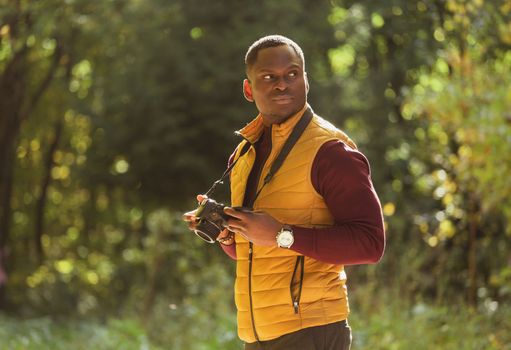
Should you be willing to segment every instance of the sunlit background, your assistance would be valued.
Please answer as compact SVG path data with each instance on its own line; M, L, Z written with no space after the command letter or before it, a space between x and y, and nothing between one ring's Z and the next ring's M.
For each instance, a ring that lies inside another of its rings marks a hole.
M384 258L379 265L347 267L355 349L511 349L511 0L340 1L307 0L213 1L185 0L0 0L0 349L239 349L243 346L237 338L232 286L235 265L218 247L204 243L187 230L180 218L183 212L196 206L195 195L204 192L225 168L228 157L239 140L233 133L258 113L241 95L245 50L259 36L278 33L291 37L304 48L310 86L309 101L316 112L347 132L371 162L373 180L381 200L386 222L388 242ZM226 190L218 192L218 200L228 200Z

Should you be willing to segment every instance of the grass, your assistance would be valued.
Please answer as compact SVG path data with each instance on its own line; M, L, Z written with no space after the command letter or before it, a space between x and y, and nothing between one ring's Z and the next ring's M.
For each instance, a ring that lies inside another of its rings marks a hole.
M4 316L0 316L0 350L65 350L74 349L79 350L84 349L115 349L138 350L163 349L150 344L145 332L136 321L112 319L104 324L92 321L53 321L49 318L42 318L23 320Z
M511 350L511 308L507 306L502 306L496 309L481 307L477 310L472 310L463 305L452 305L448 307L436 307L424 304L417 304L409 308L405 307L399 302L395 302L393 306L381 306L365 311L352 310L350 321L353 331L353 344L352 349L357 350L377 349L382 350L427 350L431 349L448 350Z
M464 306L436 307L424 304L417 304L412 307L406 307L398 300L386 305L381 302L374 306L353 304L350 321L353 331L353 350L409 350L427 350L431 349L450 350L511 350L511 309L508 305L495 308L495 303L489 308L482 307L477 311L470 310ZM89 349L127 349L148 350L173 349L180 350L186 343L186 350L229 349L242 348L241 342L230 339L222 339L209 329L205 331L204 326L206 321L215 324L213 320L198 319L195 324L189 321L184 325L170 323L158 329L159 337L150 336L138 322L131 319L111 319L104 323L91 320L81 320L53 321L49 318L40 318L24 320L0 314L0 350ZM197 333L184 331L194 324L200 333L213 333L197 337ZM192 337L195 339L178 339ZM232 318L232 314L225 317ZM229 323L228 327L234 326Z

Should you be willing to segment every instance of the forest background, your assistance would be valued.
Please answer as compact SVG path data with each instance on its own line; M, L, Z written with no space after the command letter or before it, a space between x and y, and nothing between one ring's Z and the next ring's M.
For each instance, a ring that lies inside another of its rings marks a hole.
M241 349L236 333L232 285L235 264L217 247L205 243L188 231L180 218L183 212L196 207L195 195L204 192L225 168L227 159L238 141L233 132L247 123L257 112L241 95L245 50L259 36L277 33L289 36L303 46L310 85L309 100L316 112L347 132L371 162L372 177L383 206L388 239L385 257L378 265L347 267L355 349L511 349L511 1L485 0L360 1L326 0L237 1L159 0L0 0L0 349ZM220 192L218 200L226 200L228 194Z

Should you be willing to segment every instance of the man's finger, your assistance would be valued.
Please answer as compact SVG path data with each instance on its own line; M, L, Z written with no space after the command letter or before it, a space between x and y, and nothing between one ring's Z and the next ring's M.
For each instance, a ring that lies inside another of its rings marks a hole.
M234 232L243 232L246 230L246 226L244 222L240 220L236 219L229 219L231 220L227 220L227 229Z
M197 210L192 210L187 212L186 212L182 215L185 216L194 216L196 211Z
M229 235L229 231L227 229L223 229L219 234L217 238L217 239L219 238L223 238L228 236Z
M194 216L195 218L195 212L193 211L189 212L187 212L182 215L182 219L186 221L191 221Z
M249 240L249 239L245 231L245 228L240 226L235 226L237 227L232 226L228 226L227 229L229 231L235 234L237 234L241 235L244 239Z
M234 232L239 232L243 230L244 231L246 227L239 222L234 222L237 220L234 220L227 224L227 229Z
M228 215L237 219L242 220L245 218L246 218L246 213L234 209L230 207L225 207L224 209L224 213Z

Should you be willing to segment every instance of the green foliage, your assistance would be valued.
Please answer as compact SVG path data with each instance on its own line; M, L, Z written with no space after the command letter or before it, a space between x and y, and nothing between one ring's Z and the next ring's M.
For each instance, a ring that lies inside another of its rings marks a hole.
M437 168L430 174L418 178L421 190L434 193L435 199L442 201L445 210L437 215L441 217L439 230L435 235L441 240L452 237L455 233L452 221L463 220L466 216L466 192L479 204L481 220L493 214L505 216L509 220L509 215L511 182L508 177L502 175L510 172L511 155L511 129L508 112L511 108L510 72L511 56L508 54L501 59L485 63L470 62L468 57L464 57L461 63L459 56L451 59L457 61L450 65L455 72L449 73L446 62L440 59L436 64L437 70L430 75L422 75L419 84L414 87L413 99L402 106L410 118L425 118L422 126L414 132L431 154L431 161ZM507 227L507 234L511 233Z
M432 194L439 206L433 214L430 210L414 217L425 241L432 247L440 246L447 251L456 252L461 259L450 261L444 268L438 267L443 274L446 270L462 272L468 266L466 279L473 289L478 285L485 285L488 281L497 296L508 296L510 279L498 277L507 270L506 261L508 257L511 215L511 179L503 174L511 173L511 128L509 112L511 108L511 55L507 54L492 60L481 62L478 50L462 53L454 50L446 52L444 60L439 57L430 74L424 71L420 74L418 84L409 90L407 99L402 108L407 119L420 122L414 134L418 141L417 156L409 166L415 177L418 192ZM467 257L459 249L463 247L469 250ZM477 270L484 272L482 276L476 277Z
M276 31L287 33L287 23L305 22L310 14L319 18L328 16L330 7L308 1L298 2L292 6L266 1L241 6L235 1L226 1L205 6L198 1L176 1L170 5L166 0L134 4L123 11L123 18L133 24L129 27L119 22L120 31L107 39L110 56L97 58L96 70L98 77L93 83L96 96L89 97L97 102L94 121L97 128L93 146L88 155L94 164L103 164L108 168L120 160L129 165L129 172L106 174L103 167L89 169L93 182L116 186L136 188L145 202L154 202L183 209L183 199L195 198L198 191L205 191L214 178L223 172L229 155L240 140L233 134L256 114L255 109L242 98L241 83L245 76L243 59L247 46L261 34ZM328 71L329 67L322 56L332 36L329 24L311 21L309 29L299 27L289 33L302 43L315 63L310 69L313 84L316 71ZM227 16L226 7L236 12L236 16ZM265 13L264 17L253 15L260 12ZM311 29L319 38L311 37ZM312 94L320 96L322 89ZM213 139L215 147L210 147Z
M206 3L198 0L104 1L5 1L0 1L0 266L6 269L9 278L3 294L0 290L0 307L17 316L119 319L123 321L54 323L50 317L28 322L2 318L0 333L15 348L78 348L81 343L100 348L136 348L238 349L232 293L233 263L216 247L205 244L188 231L180 219L182 211L195 208L195 195L204 191L224 171L228 156L239 140L232 134L256 114L255 108L244 101L240 90L244 74L243 56L248 45L263 34L280 33L292 37L303 47L310 86L309 99L316 112L344 128L368 157L386 220L388 240L386 255L380 265L348 268L355 304L375 306L352 313L356 339L361 347L397 349L423 346L412 339L430 339L437 348L505 348L506 336L501 330L510 313L501 306L511 298L511 270L509 265L511 204L510 91L511 5L501 0L393 1L261 1L249 3L227 0ZM373 304L375 292L399 285L404 305ZM488 326L463 338L463 316L470 320L465 329ZM465 295L471 295L471 311L463 311ZM443 305L460 302L456 310Z
M460 289L466 291L472 303L479 292L497 298L507 298L509 281L501 276L507 269L509 244L507 239L510 183L507 176L509 160L509 82L508 59L504 51L509 47L508 28L500 25L497 33L493 24L509 22L511 8L498 1L448 1L444 3L424 1L411 2L395 1L391 5L361 1L341 1L330 19L343 43L340 49L349 59L344 71L338 73L347 89L355 118L348 119L346 125L365 151L371 161L374 181L383 201L384 213L387 217L388 252L394 252L383 261L379 274L385 281L408 286L404 293L412 300L431 298L439 302L455 297ZM379 275L366 276L356 274L366 283Z
M462 306L438 307L422 303L409 305L398 298L389 299L389 293L379 294L380 299L369 305L358 297L353 300L350 322L353 332L353 347L360 349L383 349L387 350L440 348L447 350L467 349L504 350L510 349L511 339L508 329L511 325L511 311L504 305L497 307L486 305L476 312L468 310ZM48 318L21 320L10 317L0 317L0 335L2 339L1 349L110 349L188 349L193 350L240 349L242 345L235 337L232 330L234 320L221 319L219 323L214 324L194 313L201 313L198 309L181 312L175 309L157 321L165 323L149 330L149 335L139 323L131 319L112 319L104 323L93 321L53 321ZM215 333L215 337L207 336Z
M2 316L0 320L0 336L2 340L0 349L19 350L39 350L92 349L141 349L162 349L166 347L158 347L151 344L141 326L136 321L130 320L112 319L103 324L98 322L72 320L60 321L53 321L49 318L44 318L25 320L19 320Z
M203 279L197 283L201 286L191 291L188 296L180 303L169 303L168 297L160 296L154 307L152 315L145 326L149 338L154 343L172 349L230 349L234 350L242 348L242 343L238 338L236 324L236 314L233 303L234 299L232 288L233 279L220 267L213 266L203 273Z
M511 326L511 311L507 305L492 306L488 304L476 311L468 309L462 304L438 307L430 304L420 303L413 305L408 304L401 299L397 293L391 298L386 292L378 295L379 300L373 303L369 308L365 302L358 299L353 303L350 324L353 330L353 347L362 350L367 349L400 350L410 349L425 350L436 348L444 350L472 349L477 350L506 350L511 349L511 336L508 331Z

